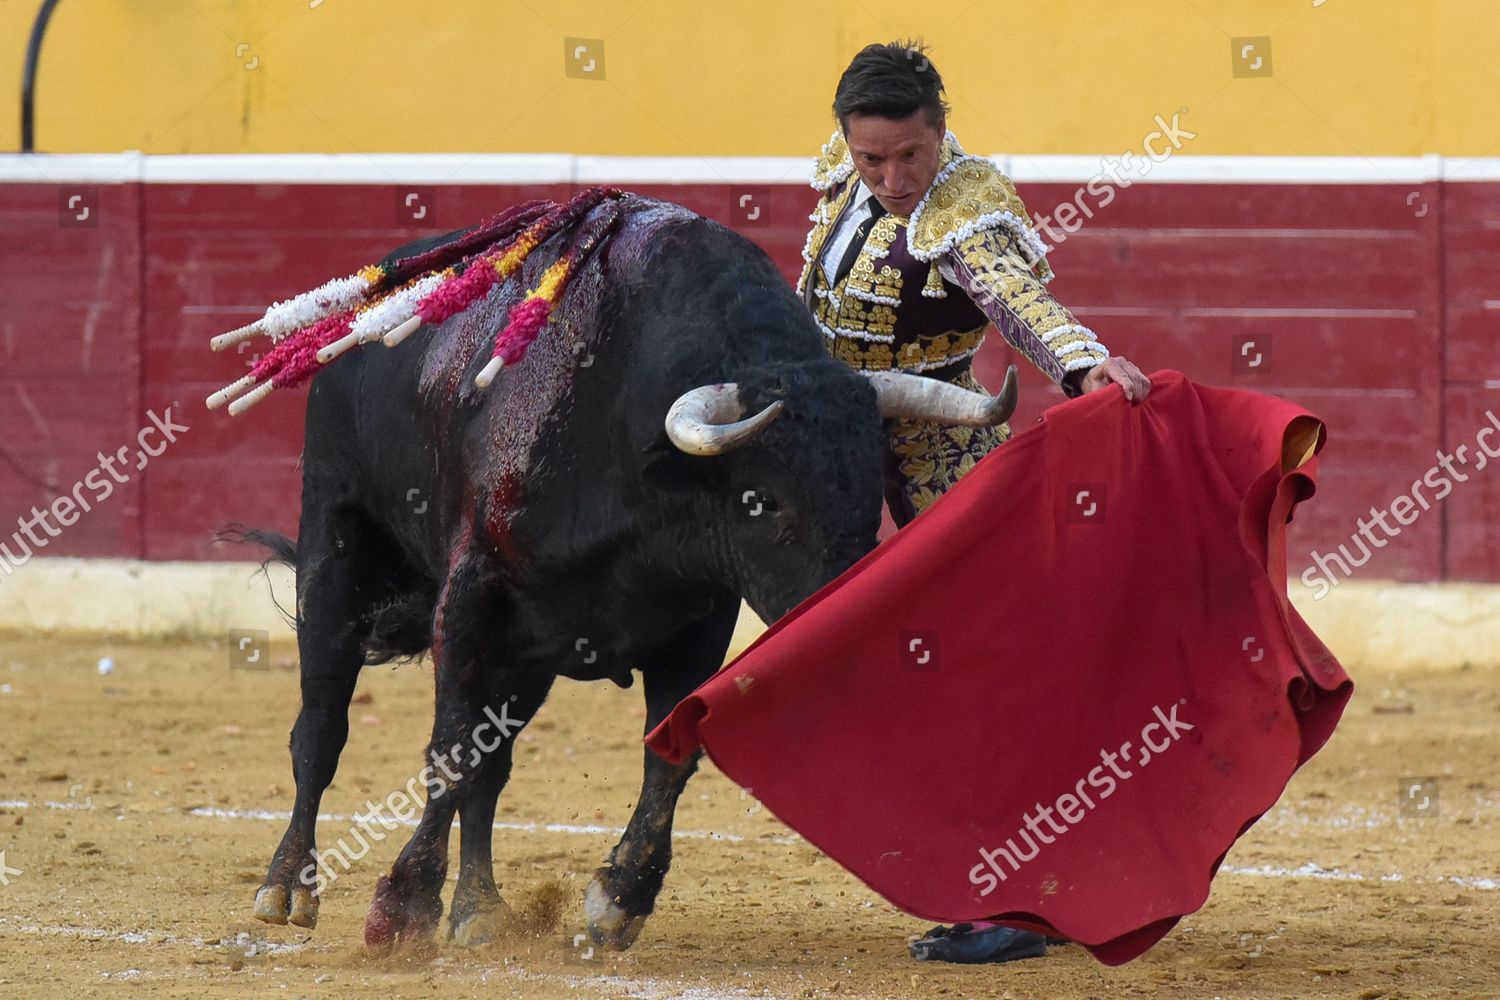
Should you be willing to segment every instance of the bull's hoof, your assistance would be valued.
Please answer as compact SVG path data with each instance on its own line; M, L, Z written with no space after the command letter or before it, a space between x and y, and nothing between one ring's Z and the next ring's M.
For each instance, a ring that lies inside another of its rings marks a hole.
M255 897L253 912L256 919L264 922L281 925L287 925L290 911L289 894L285 886L273 884L261 886Z
M265 884L257 891L253 911L254 917L264 922L281 925L289 924L310 929L317 927L319 900L310 887L295 884L290 890L283 884Z
M513 933L516 928L516 917L510 906L491 884L476 888L476 883L465 884L461 877L459 886L455 891L449 912L451 940L462 947L476 947L489 944Z
M478 947L492 943L501 937L504 925L504 912L482 911L464 917L454 925L452 932L454 942L463 947Z
M298 886L293 888L288 920L290 924L308 929L315 928L318 920L319 898L307 886Z
M585 912L589 934L594 943L608 949L622 951L629 948L636 940L644 926L647 915L630 915L603 885L604 870L594 876L585 892Z
M408 946L431 943L435 938L443 907L439 894L416 891L402 891L396 875L380 876L364 926L364 939L368 948L383 949L397 944Z

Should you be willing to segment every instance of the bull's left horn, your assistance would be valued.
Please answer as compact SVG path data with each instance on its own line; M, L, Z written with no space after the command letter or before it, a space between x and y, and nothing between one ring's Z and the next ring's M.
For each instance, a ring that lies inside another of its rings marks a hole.
M686 453L703 456L722 454L742 444L760 433L784 409L784 401L777 400L749 418L741 419L743 412L735 382L697 387L683 394L669 408L665 422L665 428L669 438L676 447Z
M991 396L939 380L909 373L893 371L874 372L867 374L878 393L881 416L887 418L932 420L947 424L975 427L1000 425L1012 416L1017 403L1016 366L1012 364L1008 369L1000 394Z

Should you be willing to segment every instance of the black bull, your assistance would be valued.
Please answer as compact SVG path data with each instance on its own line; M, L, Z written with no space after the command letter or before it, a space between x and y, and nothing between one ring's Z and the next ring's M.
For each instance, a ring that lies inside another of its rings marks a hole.
M972 424L1000 422L1014 409L1014 381L993 399L911 374L868 378L831 358L810 315L763 252L746 239L673 205L631 197L625 219L607 247L576 276L559 310L527 355L483 391L473 381L507 309L559 251L556 239L535 250L520 276L472 309L389 350L372 346L329 366L314 379L307 405L298 544L261 534L295 564L302 705L290 739L296 792L292 818L254 903L257 918L312 927L321 885L314 821L348 735L348 709L361 665L432 650L437 692L427 799L419 824L375 894L364 929L369 944L428 940L438 929L453 816L461 825L460 870L450 909L451 930L464 943L490 938L504 906L492 873L491 844L496 801L511 772L514 735L542 705L556 676L631 683L633 669L643 675L648 731L723 662L742 598L766 621L774 620L869 551L877 543L886 442L882 418L925 416ZM585 894L589 932L603 946L628 948L651 913L669 864L674 806L697 761L672 766L646 750L642 791L627 828Z

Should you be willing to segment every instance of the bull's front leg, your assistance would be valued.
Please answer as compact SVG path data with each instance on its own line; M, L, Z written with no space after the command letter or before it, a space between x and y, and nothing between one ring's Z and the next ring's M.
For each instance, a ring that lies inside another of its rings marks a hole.
M472 741L481 754L474 768L471 785L459 809L461 839L459 872L450 910L451 934L460 945L475 946L494 940L501 931L507 907L493 876L492 845L497 801L511 774L515 738L544 702L555 678L550 674L524 674L498 669L492 676L490 692Z
M495 733L492 718L522 718L515 703L485 711L500 668L502 625L507 616L503 593L496 585L485 556L472 546L454 561L435 610L432 651L436 677L435 719L422 777L429 794L418 826L387 874L380 877L366 920L363 934L369 947L431 942L443 911L441 893L448 868L449 837L455 814L472 800L489 801L491 811L498 784L508 774L510 733Z
M697 752L683 764L671 765L647 748L642 789L632 818L604 868L599 869L585 893L585 907L589 933L596 944L621 951L634 943L654 905L670 865L672 829L677 802L701 755ZM738 597L726 597L716 603L713 613L679 631L643 670L647 715L646 732L653 730L680 701L720 667L734 630L740 606Z

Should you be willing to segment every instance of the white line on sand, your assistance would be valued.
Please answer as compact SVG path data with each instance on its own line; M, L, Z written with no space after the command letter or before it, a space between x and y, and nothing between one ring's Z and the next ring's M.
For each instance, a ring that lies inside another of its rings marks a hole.
M1402 882L1412 884L1448 884L1472 890L1500 890L1500 877L1451 875L1424 877L1410 877L1400 872L1369 874L1322 867L1310 861L1294 868L1265 864L1253 866L1221 865L1220 874L1248 877L1307 879L1354 882ZM539 832L589 836L621 836L624 828L610 826L527 822L495 822L494 829L530 833ZM704 840L734 843L759 843L778 846L789 846L806 842L797 835L768 835L755 837L710 831L675 830L672 837L687 840ZM226 820L289 821L290 812L259 809L241 810L200 807L189 811L189 815ZM41 804L44 808L72 810L97 808L88 803L48 801ZM359 818L331 813L319 813L318 822L357 823ZM22 800L0 800L0 808L24 809L33 807L33 803ZM416 820L400 821L389 819L414 828Z
M69 926L53 926L22 922L15 918L0 916L0 930L10 930L34 935L71 937L87 940L108 940L131 944L159 944L204 947L221 946L237 950L246 955L295 953L303 949L303 944L283 944L261 940L251 941L248 934L240 934L241 940L225 945L196 936L181 935L162 930L150 929L123 932L96 928Z
M1500 879L1491 877L1445 876L1410 878L1399 872L1377 875L1322 868L1311 861L1293 869L1271 865L1245 866L1222 865L1220 873L1242 876L1278 878L1304 878L1337 881L1364 882L1403 882L1415 884L1449 884L1475 890L1500 890Z

